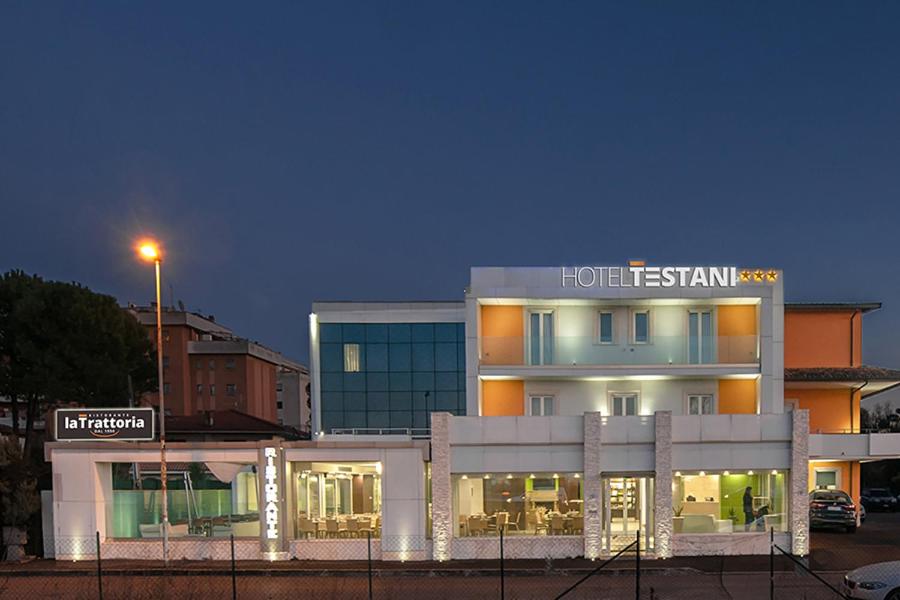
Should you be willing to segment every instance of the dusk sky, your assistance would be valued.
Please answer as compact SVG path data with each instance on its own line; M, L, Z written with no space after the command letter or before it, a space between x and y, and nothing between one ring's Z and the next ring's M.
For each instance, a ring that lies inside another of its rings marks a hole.
M422 3L119 3L6 1L0 10L0 269L20 268L53 279L77 281L125 301L147 304L153 293L152 268L137 261L130 246L141 233L157 235L166 245L164 301L178 300L302 362L308 360L307 319L312 300L462 299L470 265L619 265L634 257L656 264L703 264L782 268L788 301L882 301L885 307L865 319L865 363L900 368L900 283L896 235L900 206L900 2L723 3L713 2Z

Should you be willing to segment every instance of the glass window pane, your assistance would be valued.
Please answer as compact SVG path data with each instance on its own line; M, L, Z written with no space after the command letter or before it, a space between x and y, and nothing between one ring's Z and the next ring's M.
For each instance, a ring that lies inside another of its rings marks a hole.
M703 410L704 414L714 414L713 403L713 397L708 395L703 397Z
M613 339L612 326L612 313L600 313L599 318L599 326L600 330L599 337L601 343L612 343Z
M411 341L411 331L410 324L389 324L389 341L393 343L407 343Z
M392 411L402 410L411 411L412 409L412 395L410 391L402 392L392 391L390 394L390 407Z
M322 391L321 394L322 411L332 411L330 412L341 411L343 408L343 392L330 392Z
M553 347L554 343L553 330L553 318L552 314L545 314L543 317L543 327L542 352L543 350L542 364L548 365L553 363Z
M365 336L365 326L361 324L344 323L342 326L342 341L345 343L352 342L359 343L363 343L366 341Z
M706 364L713 362L713 342L711 320L711 312L703 312L701 315L701 324L702 352L701 361Z
M380 391L389 391L388 382L388 373L371 372L366 375L367 387L367 392Z
M386 324L366 324L366 341L369 343L388 343L388 328Z
M637 414L637 407L636 409L637 400L636 396L632 395L627 397L626 402L626 415L633 416Z
M325 343L331 342L334 343L342 343L342 328L341 324L325 323L319 324L319 334L320 342Z
M536 416L541 414L541 410L540 406L541 402L541 397L531 397L531 415Z
M435 343L435 371L457 371L457 345L453 343Z
M345 343L343 347L344 351L344 371L348 373L359 372L361 369L360 344L356 343Z
M439 372L435 374L435 389L445 391L457 391L457 373L453 372Z
M384 372L388 371L388 344L377 343L375 344L369 343L365 345L366 351L366 370L371 371Z
M414 372L412 375L412 389L416 391L433 391L435 388L435 374L431 372Z
M555 414L554 409L554 397L546 397L544 400L544 410L543 415L547 416Z
M323 373L321 374L322 386L322 391L336 391L338 392L343 390L343 373Z
M417 323L411 325L411 342L434 342L434 325L430 323Z
M699 346L700 342L698 334L698 314L695 312L689 312L689 321L688 326L689 334L688 338L689 354L689 364L695 364L699 363Z
M371 392L371 391L367 393L367 406L368 410L374 411L389 410L389 392Z
M530 316L530 352L531 364L536 365L541 364L541 331L540 327L541 317L540 313L532 313Z
M435 341L442 342L453 342L462 341L462 338L457 338L457 330L458 328L456 323L437 323L435 326Z
M393 343L389 345L389 367L390 371L411 371L411 344L405 344Z
M649 314L646 312L636 312L634 315L634 324L635 342L642 343L646 343L649 338Z
M434 343L414 343L411 345L412 351L412 371L435 371Z
M411 391L411 372L399 372L397 373L390 373L389 380L390 391Z
M343 383L345 392L351 391L358 392L365 392L366 386L366 373L345 373L343 377L344 379Z

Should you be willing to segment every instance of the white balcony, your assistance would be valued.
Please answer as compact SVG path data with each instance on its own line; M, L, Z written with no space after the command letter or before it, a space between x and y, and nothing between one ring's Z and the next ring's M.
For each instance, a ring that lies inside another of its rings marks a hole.
M823 434L810 434L809 453L811 459L826 460L857 460L893 458L900 458L900 433L827 433Z

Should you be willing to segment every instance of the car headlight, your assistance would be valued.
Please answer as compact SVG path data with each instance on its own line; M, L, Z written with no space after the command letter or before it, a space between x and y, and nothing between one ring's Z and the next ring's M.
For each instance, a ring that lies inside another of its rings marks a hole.
M880 582L860 582L856 585L861 589L866 590L876 590L881 589L887 587L887 584Z

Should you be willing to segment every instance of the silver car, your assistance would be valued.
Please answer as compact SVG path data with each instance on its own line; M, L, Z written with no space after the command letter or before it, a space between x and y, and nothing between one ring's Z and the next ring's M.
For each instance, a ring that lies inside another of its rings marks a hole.
M863 600L900 600L900 560L869 565L853 570L846 575L843 582L843 593L848 598Z

